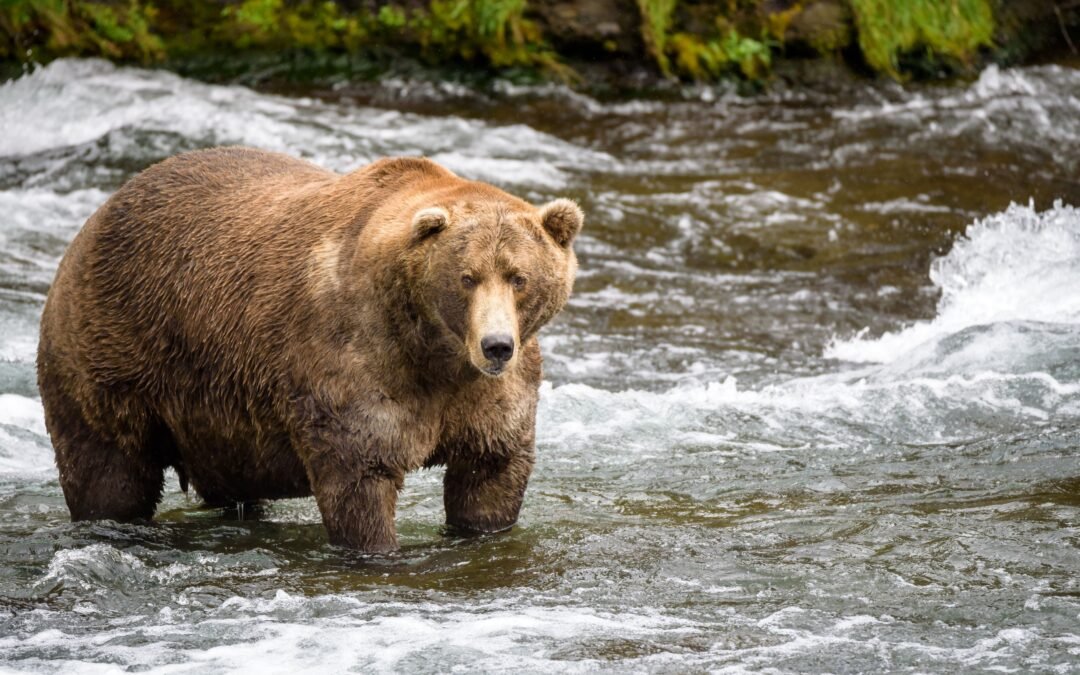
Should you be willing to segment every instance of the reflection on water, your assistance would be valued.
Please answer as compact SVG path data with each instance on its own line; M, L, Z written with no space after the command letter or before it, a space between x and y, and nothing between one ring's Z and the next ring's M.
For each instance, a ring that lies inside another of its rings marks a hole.
M455 670L984 671L1069 672L1080 659L1080 464L1080 220L1076 157L1080 157L1080 72L1054 66L988 71L975 83L945 87L845 86L829 90L785 90L747 100L715 90L690 91L680 101L598 101L558 88L500 87L486 94L404 82L326 92L319 97L277 96L92 61L61 61L0 87L0 531L0 665L43 672L133 670L221 672L229 669L450 671ZM154 524L69 523L32 376L38 314L59 257L84 220L122 181L154 161L186 149L233 142L286 151L343 171L385 154L428 154L468 177L489 180L536 202L565 194L580 200L590 219L578 244L582 273L568 311L543 335L547 376L539 416L538 464L518 529L503 535L466 540L445 536L438 472L410 475L400 507L401 554L370 559L328 546L312 499L277 502L243 512L206 510L180 493L173 477Z

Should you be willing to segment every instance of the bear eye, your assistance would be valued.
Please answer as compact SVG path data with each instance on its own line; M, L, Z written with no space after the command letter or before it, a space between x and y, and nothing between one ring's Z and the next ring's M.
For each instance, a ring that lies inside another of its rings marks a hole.
M464 288L469 289L473 289L477 284L475 278L467 274L462 276L461 281Z
M519 291L525 288L526 281L525 277L519 274L511 275L510 282L514 289Z

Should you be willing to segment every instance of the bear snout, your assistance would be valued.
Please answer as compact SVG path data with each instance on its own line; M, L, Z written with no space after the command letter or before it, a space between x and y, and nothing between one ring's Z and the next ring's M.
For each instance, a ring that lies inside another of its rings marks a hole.
M498 331L491 331L478 341L470 341L472 346L469 350L471 363L485 375L491 377L499 377L512 368L518 352L516 339L514 335L508 332Z
M470 328L466 342L471 363L486 376L497 377L512 367L516 360L518 343L518 320L513 289L507 284L489 281L478 286L473 292L470 305Z

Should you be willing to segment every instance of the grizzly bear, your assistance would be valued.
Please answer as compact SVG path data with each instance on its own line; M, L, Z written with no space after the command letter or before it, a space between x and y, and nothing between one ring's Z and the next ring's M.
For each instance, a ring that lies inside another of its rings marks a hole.
M186 492L188 483L210 507L314 494L331 542L371 553L396 550L395 505L406 471L445 465L444 500L447 524L461 531L495 532L515 524L534 462L535 419L542 368L536 332L559 312L569 298L577 267L572 245L584 218L576 203L561 198L537 208L488 184L465 180L426 158L385 158L343 176L283 154L235 147L190 152L152 166L126 183L88 220L64 256L44 307L38 356L38 381L62 487L72 519L150 519L162 494L164 470L174 467Z

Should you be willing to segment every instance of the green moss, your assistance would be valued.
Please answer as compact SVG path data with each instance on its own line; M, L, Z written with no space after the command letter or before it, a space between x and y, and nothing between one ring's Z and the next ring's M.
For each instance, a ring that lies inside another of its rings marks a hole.
M497 67L533 65L536 61L532 56L545 48L531 46L533 41L540 42L539 33L532 24L524 19L525 0L433 0L426 11L416 11L406 27L406 34L411 33L423 48L425 57L433 61L457 57L469 62L484 58Z
M403 56L438 69L468 65L477 72L540 73L570 81L578 78L549 44L532 12L551 8L523 0L190 0L0 0L0 61L22 63L64 56L103 56L117 61L158 62L167 59L172 68L185 59L221 63L252 63L262 73L324 72L331 75L340 67L349 75L371 63L398 64ZM997 0L637 0L643 53L628 54L608 37L597 35L599 53L610 53L612 60L654 64L664 76L705 81L734 76L756 82L768 78L775 55L789 38L800 45L791 53L837 54L855 40L868 67L900 79L911 74L933 76L973 64L983 48L992 47Z
M361 48L369 31L358 17L346 15L335 2L305 0L287 5L283 0L245 0L239 4L227 6L221 10L221 18L212 31L212 39L220 45L241 49L296 49L312 51L349 51ZM182 50L184 41L179 39L173 51Z
M711 28L698 28L697 32L679 31L668 37L666 33L652 38L665 58L657 60L665 74L687 77L699 81L706 81L732 75L740 75L750 80L762 80L770 71L772 56L770 41L763 36L791 17L792 9L780 14L758 14L757 2L728 0L711 16ZM653 30L662 28L666 31L672 22L671 13L677 9L673 0L664 0L670 4L669 15L662 21L645 21L643 25L651 25ZM745 24L751 24L763 35L762 39L755 39L741 33L737 25L739 21ZM708 26L710 22L709 14L701 11L700 5L691 16Z
M377 21L380 26L390 29L399 29L404 27L407 23L407 16L404 10L394 5L384 5L379 10L377 14Z
M667 48L673 13L675 9L677 0L637 0L638 7L641 15L641 32L645 47L663 73L668 76L672 75L667 54Z
M854 13L859 45L868 65L877 71L901 78L901 58L922 49L931 60L964 65L971 63L981 47L991 47L995 26L994 14L991 0L849 0Z
M282 0L245 0L238 5L224 7L222 11L223 23L216 28L215 32L219 37L230 41L235 46L242 49L254 46L269 46L278 39L281 33L281 20Z
M24 61L63 55L100 55L112 58L148 62L161 58L164 44L150 29L157 11L153 5L135 0L123 2L77 2L61 0L4 0L0 5L0 58Z
M731 29L723 37L706 40L684 33L678 33L671 38L670 45L678 73L700 81L710 80L732 73L737 73L750 80L760 80L768 74L771 64L771 51L765 42L742 36L735 29Z
M833 31L816 33L810 45L817 53L831 53L845 47L850 39L847 22L838 23L834 20L843 16L843 6L832 3L840 17L825 16L831 8L821 3L797 2L780 11L768 11L765 0L727 0L715 3L717 31L711 35L700 29L688 31L678 31L679 5L673 0L637 0L642 13L642 37L648 49L663 72L703 80L714 79L733 72L753 81L767 77L771 67L773 46L781 46L790 22L803 11L816 12L838 24ZM974 63L980 49L991 46L995 29L993 0L846 0L851 9L859 46L869 68L900 79L917 67L924 74L932 74L944 67L950 71ZM699 13L703 3L694 3Z
M353 54L388 49L417 52L423 60L439 66L456 60L501 68L542 68L565 78L571 74L547 45L535 24L525 18L526 0L434 0L410 11L393 4L383 5L376 11L346 11L341 4L328 0L244 0L223 5L213 0L158 0L162 11L142 0L0 0L0 59L22 61L40 60L69 55L98 55L118 60L155 61L167 55L174 57L220 50L335 53Z

